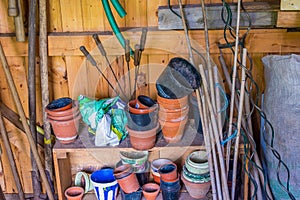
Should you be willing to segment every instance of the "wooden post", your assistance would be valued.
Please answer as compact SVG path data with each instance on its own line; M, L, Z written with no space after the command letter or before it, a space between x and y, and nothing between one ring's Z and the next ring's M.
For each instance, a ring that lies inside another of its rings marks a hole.
M39 0L39 46L40 68L41 86L42 94L43 120L44 138L45 144L44 142L45 162L45 169L48 176L52 183L53 179L53 163L52 154L51 133L51 129L50 124L47 120L47 115L45 111L46 106L49 104L49 97L48 74L48 55L47 46L48 48L47 41L47 19L46 4L46 0Z
M16 0L17 2L18 11L18 15L14 17L15 28L16 36L16 41L21 42L25 42L25 32L24 27L23 12L22 7L21 0Z
M17 16L18 14L17 1L15 0L8 0L8 15L12 17Z
M9 140L5 127L1 112L0 110L0 130L2 137L3 141L7 154L10 164L11 169L15 182L20 200L25 200L25 196L22 187L19 174L18 173L14 157L11 148ZM1 194L0 196L1 198Z
M29 144L38 168L47 193L48 197L50 200L54 200L54 197L50 186L47 179L44 169L38 153L36 145L34 141L29 127L27 123L26 117L19 97L17 91L16 87L13 80L8 64L1 44L0 42L0 57L5 74L6 77L15 103L22 122Z

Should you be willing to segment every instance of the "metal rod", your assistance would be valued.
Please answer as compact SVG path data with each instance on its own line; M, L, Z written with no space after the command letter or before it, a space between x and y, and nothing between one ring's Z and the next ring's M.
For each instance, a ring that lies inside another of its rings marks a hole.
M36 121L36 18L37 4L37 0L31 0L29 3L29 17L28 40L28 91L29 117L29 121L31 133L36 146L37 146L37 142ZM40 179L39 177L37 165L35 161L31 151L32 175L32 179L34 198L36 200L38 200L41 193L41 185L39 181Z
M135 74L134 90L133 92L136 99L137 97L137 93L136 89L137 85L137 77L139 73L140 59L139 61L140 57L140 45L138 44L135 45L134 58Z
M0 112L0 129L3 141L7 154L9 162L13 176L17 189L20 200L25 200L25 196L20 179L19 173L18 173L15 161L12 150L10 144L6 129L4 123L1 111Z
M109 60L108 59L107 54L97 34L93 34L93 36L92 36L101 54L105 59L110 69L117 84L125 98L127 98L125 93L121 86L115 73L111 65Z
M238 53L239 35L240 14L241 2L241 0L238 0L237 11L237 17L236 30L235 47L234 62L232 78L231 96L230 103L230 108L229 123L228 138L230 135L231 137L233 125L232 127L233 119L234 108L235 92L235 86L237 66ZM227 144L226 153L226 164L227 174L229 170L230 151L231 145L231 141L229 140ZM234 194L231 195L234 196Z
M129 94L130 94L129 96L133 95L131 93L131 82L130 67L130 40L126 39L128 40L125 40L125 58L127 65L128 74L129 90Z
M236 181L237 169L237 165L239 149L239 144L241 132L241 125L242 119L243 107L245 92L246 73L245 69L246 63L247 50L244 47L243 51L243 55L242 64L243 65L242 69L241 88L239 102L238 116L237 123L237 134L235 142L234 154L233 163L233 173L232 180L231 195L231 199L234 200L235 194Z
M8 64L1 44L0 42L0 57L5 74L6 77L15 103L22 122L29 144L38 168L48 196L49 200L54 200L54 197L50 186L47 179L43 166L38 153L36 145L34 141L29 127L27 123L26 117L19 97L17 91L16 87L13 80Z
M48 49L47 40L47 15L46 10L47 6L46 4L46 0L39 0L39 47L40 69L41 85L42 95L42 99L43 119L44 141L45 166L45 168L47 175L50 179L50 185L52 186L52 190L54 191L53 180L53 164L52 153L51 132L51 128L50 124L47 119L47 115L45 111L46 106L49 104L49 88L48 81L49 83L48 76L48 54L47 47Z
M80 49L81 51L89 62L94 66L106 81L108 84L117 95L119 95L118 91L116 90L107 78L103 73L99 67L97 63L91 55L86 49L84 46L81 46Z

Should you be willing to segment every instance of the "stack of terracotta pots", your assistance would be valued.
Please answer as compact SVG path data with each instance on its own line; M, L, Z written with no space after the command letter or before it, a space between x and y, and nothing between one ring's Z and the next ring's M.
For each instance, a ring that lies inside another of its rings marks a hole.
M158 95L157 97L157 101L159 105L159 123L160 123L163 135L166 141L170 143L175 143L180 141L182 137L184 132L185 126L188 120L189 107L188 102L188 96L185 96L181 98L177 99L170 99L164 98Z
M60 98L55 100L48 104L45 110L47 114L47 118L50 123L51 123L53 131L55 135L57 140L61 143L65 144L72 143L76 139L78 131L79 126L79 122L81 118L81 115L79 109L78 102L74 101L70 98Z
M194 198L204 198L209 190L211 185L210 178L209 167L207 159L207 155L206 151L195 151L190 154L187 158L183 167L182 174L182 180L185 185L190 196Z
M152 148L155 144L156 136L159 126L157 118L158 104L149 97L143 95L139 95L138 98L130 101L125 109L127 115L128 121L126 128L128 130L131 144L134 149L141 150L147 150Z

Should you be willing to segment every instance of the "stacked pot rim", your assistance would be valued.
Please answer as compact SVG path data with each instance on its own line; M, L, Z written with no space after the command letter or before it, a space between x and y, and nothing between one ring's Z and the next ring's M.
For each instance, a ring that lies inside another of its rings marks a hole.
M180 141L182 137L184 132L185 126L188 120L189 105L188 104L188 96L185 96L181 98L177 99L170 99L164 98L158 95L157 99L159 106L159 123L160 123L163 135L166 141L171 143L175 143Z

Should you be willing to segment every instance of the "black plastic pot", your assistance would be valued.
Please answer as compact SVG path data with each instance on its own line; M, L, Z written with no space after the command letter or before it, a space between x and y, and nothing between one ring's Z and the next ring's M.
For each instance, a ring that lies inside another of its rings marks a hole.
M120 191L121 189L121 194L122 200L140 200L142 196L142 190L140 187L136 192L130 193L125 193L121 188Z
M190 114L191 118L193 118L195 122L195 129L196 129L198 133L203 134L202 123L200 117L197 101L197 100L196 96L190 95L189 98L190 106L191 110L190 108Z
M155 103L156 105L156 102L154 100L147 96L143 95L139 95L138 98L137 98L140 103L148 107L152 107Z
M136 114L130 113L127 107L125 107L126 114L128 121L128 127L133 130L140 131L145 131L150 130L156 127L158 122L158 107L152 112L145 114Z

